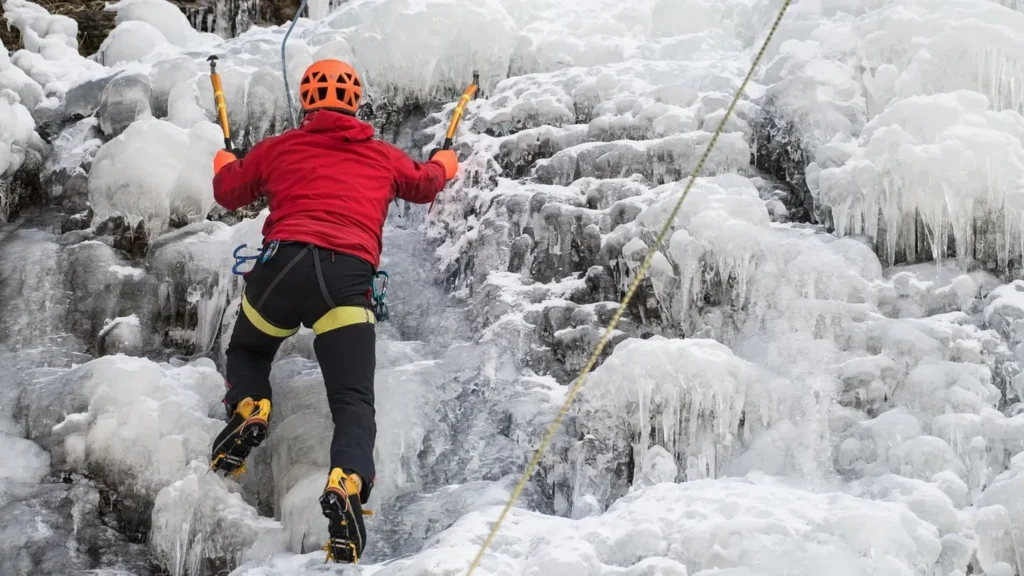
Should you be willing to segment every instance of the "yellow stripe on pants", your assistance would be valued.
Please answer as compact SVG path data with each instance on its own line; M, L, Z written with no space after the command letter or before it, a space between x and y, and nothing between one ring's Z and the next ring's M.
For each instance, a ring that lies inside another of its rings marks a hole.
M248 300L246 295L243 292L242 301L242 309L245 315L254 326L262 332L270 336L281 338L286 338L298 332L299 327L288 329L278 327L271 323L261 316Z
M364 307L352 306L340 306L334 308L326 313L312 325L312 329L316 335L351 325L364 323L375 324L376 319L372 312Z

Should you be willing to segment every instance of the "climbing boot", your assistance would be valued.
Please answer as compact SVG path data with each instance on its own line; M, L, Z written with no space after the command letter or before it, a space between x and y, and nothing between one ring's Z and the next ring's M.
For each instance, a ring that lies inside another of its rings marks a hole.
M268 399L257 400L247 397L238 403L226 426L214 441L210 467L217 472L224 472L236 478L245 472L245 460L252 449L260 445L267 436L272 403Z
M364 511L360 499L361 481L357 474L349 475L339 468L333 468L328 481L320 500L321 510L329 522L328 530L329 538L323 549L327 552L327 562L344 563L357 563L362 553L366 538L366 531L362 515L372 515L370 511Z

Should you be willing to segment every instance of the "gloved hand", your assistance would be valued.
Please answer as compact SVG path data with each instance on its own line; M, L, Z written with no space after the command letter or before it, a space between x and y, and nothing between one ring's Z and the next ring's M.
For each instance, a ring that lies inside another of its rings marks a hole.
M223 149L217 150L214 160L214 176L226 165L237 160L237 158L234 154Z
M445 177L446 181L454 178L458 172L459 164L457 155L452 149L438 149L432 150L429 159L438 161L445 167Z

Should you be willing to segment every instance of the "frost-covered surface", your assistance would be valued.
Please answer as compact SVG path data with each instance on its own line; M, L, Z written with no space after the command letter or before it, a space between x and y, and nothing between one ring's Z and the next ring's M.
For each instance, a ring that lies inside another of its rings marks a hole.
M112 216L126 216L133 226L141 216L151 234L163 233L170 221L191 222L203 220L214 203L212 184L213 173L212 162L207 162L223 144L223 138L217 127L205 121L186 131L166 121L148 118L131 123L125 131L98 150L89 173L89 199L97 220L103 221ZM162 160L158 163L146 161L155 156Z
M2 120L3 132L0 132L0 143L2 154L0 154L0 176L9 177L20 168L25 159L26 150L38 137L34 131L34 121L27 108L20 101L15 93L9 90L2 93L3 97L0 101L0 120Z
M46 145L35 130L36 123L30 111L41 97L41 90L22 70L11 63L7 49L0 45L0 222L5 222L17 203L17 199L11 189L11 181L22 166L29 162L29 167L39 168Z
M865 233L879 242L885 261L928 259L954 252L964 263L974 259L1005 269L1009 259L1020 261L1021 247L1019 218L1024 128L1020 114L1024 93L1020 85L1024 64L1019 47L1024 40L1024 14L997 4L938 0L916 0L912 2L882 2L853 11L856 18L833 18L826 28L831 39L873 33L857 52L841 41L806 43L781 52L774 69L779 76L801 71L796 78L817 89L803 94L820 94L826 89L836 97L825 107L809 99L796 102L789 113L804 123L807 141L814 143L807 175L808 185L831 212L838 233ZM799 16L790 20L790 27L806 25ZM846 64L844 72L833 58Z
M800 0L794 4L672 228L604 357L477 573L664 574L1016 574L1024 570L1024 331L1024 282L1007 282L1020 264L1023 13L1013 2ZM329 13L321 2L298 24L287 48L289 84L317 57L349 58L364 74L376 121L400 119L412 104L448 100L479 68L484 96L472 103L457 142L464 168L428 216L423 207L395 210L384 236L392 321L379 326L377 390L379 471L363 574L463 574L555 412L682 190L781 3L776 0L593 2L350 0ZM330 422L308 330L287 342L274 366L275 409L270 438L239 485L205 473L208 444L221 425L219 362L237 310L239 282L229 271L233 246L258 243L263 217L211 222L210 160L219 143L205 57L217 53L236 143L244 147L286 127L288 115L277 58L283 28L252 29L227 42L195 31L164 0L130 0L116 5L118 26L95 61L73 55L68 21L23 0L6 0L5 15L29 37L25 49L0 62L0 84L18 118L33 118L5 138L12 159L40 130L54 132L43 170L47 196L65 215L58 223L47 210L0 230L0 325L6 350L57 349L52 357L22 360L0 395L8 415L0 423L19 464L0 474L0 495L23 512L46 498L38 480L56 471L89 475L119 492L122 534L147 533L147 553L175 576L233 571L234 576L288 576L320 569L325 528L315 503L325 480ZM399 143L417 155L438 143L450 106L423 119L397 123ZM751 165L766 145L782 169L765 174ZM834 230L801 223L813 215Z

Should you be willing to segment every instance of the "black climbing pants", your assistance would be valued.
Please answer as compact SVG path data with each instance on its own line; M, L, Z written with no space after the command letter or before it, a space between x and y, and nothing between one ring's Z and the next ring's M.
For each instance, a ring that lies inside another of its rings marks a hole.
M224 400L230 411L243 398L272 399L269 378L272 362L282 342L297 331L301 323L315 332L314 350L322 372L334 425L334 433L330 452L331 466L357 473L363 480L362 501L367 501L375 476L373 453L376 434L374 398L375 350L375 324L370 296L373 273L372 265L357 257L333 252L307 244L282 242L268 262L258 262L246 276L242 303L227 350L226 378L228 390Z

